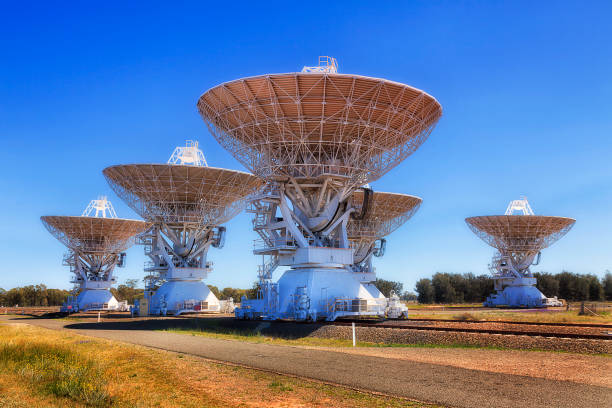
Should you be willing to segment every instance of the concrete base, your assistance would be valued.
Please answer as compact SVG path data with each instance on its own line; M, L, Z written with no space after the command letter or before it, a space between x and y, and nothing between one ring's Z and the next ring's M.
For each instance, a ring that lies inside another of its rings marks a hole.
M204 312L220 312L220 302L203 281L180 281L172 280L164 283L154 294L150 299L149 310L149 314L169 314L178 315L183 313Z
M115 310L119 307L119 303L117 300L108 289L83 289L77 297L77 302L79 310L85 312L89 310Z
M325 319L331 321L341 317L360 316L373 316L384 317L385 313L386 300L376 288L374 297L372 288L367 288L355 277L354 273L345 269L327 268L290 269L282 275L277 284L270 284L274 289L265 293L267 298L242 301L241 308L236 309L236 318L261 318L266 320L287 319L300 321Z
M489 296L483 304L486 307L513 307L532 308L547 307L547 299L535 286L529 285L520 285L518 286L507 286L502 290Z

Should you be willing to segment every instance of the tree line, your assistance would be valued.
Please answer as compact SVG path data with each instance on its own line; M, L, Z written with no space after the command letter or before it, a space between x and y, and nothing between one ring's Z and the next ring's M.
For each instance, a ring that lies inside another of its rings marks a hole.
M445 273L436 273L430 278L420 279L415 286L416 294L409 291L403 291L403 283L377 279L374 285L388 298L393 290L404 301L416 300L420 303L481 303L493 292L493 279L488 275ZM557 274L542 272L533 273L537 280L537 288L548 297L556 297L570 301L612 301L612 273L608 271L601 279L591 274L579 274L565 271ZM51 289L42 284L14 288L9 290L0 289L0 306L61 306L71 294L71 290ZM207 285L219 300L233 298L236 303L244 296L251 300L257 297L258 285L256 281L250 289L243 289L228 287L221 290L214 285ZM144 289L137 287L139 280L129 279L124 283L110 290L117 299L133 304L135 299L144 298Z
M431 279L427 278L420 279L416 284L417 299L419 303L476 303L483 302L488 296L494 292L493 279L488 275L482 275L476 276L470 273L464 274L442 273L435 273ZM537 281L536 287L547 297L556 297L570 301L595 301L612 300L612 273L608 272L600 280L597 276L590 274L579 274L565 271L555 274L544 272L537 272L533 274Z
M51 289L42 284L11 288L13 289L7 290L0 288L0 306L13 306L17 305L22 306L61 306L62 304L71 293L70 291L59 289Z

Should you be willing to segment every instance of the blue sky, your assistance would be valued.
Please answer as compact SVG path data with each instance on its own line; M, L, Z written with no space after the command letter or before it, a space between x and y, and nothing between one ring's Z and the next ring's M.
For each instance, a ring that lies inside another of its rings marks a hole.
M611 231L612 173L612 46L611 6L606 2L437 1L375 2L216 2L209 5L195 2L146 2L4 3L0 21L0 132L2 155L0 162L0 288L43 282L51 287L69 288L69 271L60 264L65 248L46 231L38 219L42 215L78 215L95 196L107 194L121 217L137 216L109 189L100 170L111 164L166 161L174 148L188 139L198 139L211 166L244 169L216 143L197 113L196 100L201 93L220 82L257 74L296 71L317 61L318 54L337 57L340 72L381 77L413 85L435 96L444 108L444 115L427 142L414 154L372 186L375 190L408 193L423 197L423 205L414 218L389 237L386 257L374 260L380 277L403 282L409 290L418 279L439 271L485 273L493 250L472 234L463 221L466 216L503 213L508 202L525 194L537 214L575 217L578 222L565 238L544 251L539 270L602 274L612 267ZM207 282L220 286L248 287L255 279L257 258L250 253L256 234L250 230L250 215L242 214L229 223L226 248L208 252L216 268ZM141 278L144 256L140 246L129 249L127 268L118 269L118 279Z

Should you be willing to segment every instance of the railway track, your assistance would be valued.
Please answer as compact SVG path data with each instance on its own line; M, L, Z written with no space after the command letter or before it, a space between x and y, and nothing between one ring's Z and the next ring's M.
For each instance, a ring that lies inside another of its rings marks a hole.
M515 321L493 320L472 320L450 319L415 318L410 318L406 321L431 322L460 323L492 323L520 325L546 326L561 327L575 327L598 328L606 328L612 330L612 324L582 323L569 323L547 322L537 322Z
M448 332L471 333L494 335L508 335L519 336L563 338L593 340L612 340L612 335L604 334L569 333L549 332L545 332L525 330L515 330L485 329L462 327L446 327L424 326L405 324L374 323L354 322L356 327L379 328L387 328L405 330L434 331ZM353 323L348 321L342 322L334 321L336 322L329 322L330 325L349 326Z

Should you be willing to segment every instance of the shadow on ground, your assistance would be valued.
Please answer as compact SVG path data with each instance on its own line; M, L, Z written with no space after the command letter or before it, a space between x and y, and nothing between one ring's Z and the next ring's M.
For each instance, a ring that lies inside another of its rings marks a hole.
M95 320L88 322L77 322L68 324L64 327L68 329L93 330L147 330L151 331L160 330L192 330L218 334L257 335L264 335L290 339L306 337L321 327L323 324L283 322L245 321L237 320L232 317L184 317L172 318L155 318L151 319L103 321L99 323Z

